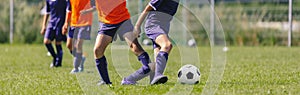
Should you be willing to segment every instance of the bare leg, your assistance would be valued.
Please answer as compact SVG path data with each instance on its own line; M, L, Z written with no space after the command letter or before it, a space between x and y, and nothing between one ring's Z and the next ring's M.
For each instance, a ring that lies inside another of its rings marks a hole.
M97 69L101 77L104 82L101 82L97 85L108 84L112 84L112 83L109 78L107 66L107 62L105 57L104 54L105 50L109 44L112 40L112 37L102 34L98 34L98 36L97 36L94 48L94 56L96 64Z
M168 36L165 34L161 35L160 35L156 38L155 42L160 46L160 49L158 53L157 52L156 61L156 66L155 71L154 78L151 83L152 84L156 84L165 83L168 79L167 77L163 75L163 73L165 69L168 58L168 55L172 48L172 45L170 41L169 40Z
M137 83L135 82L139 80L140 80L145 77L149 75L149 73L151 70L148 64L151 62L150 59L149 55L147 54L138 42L138 40L134 37L132 32L129 32L125 34L124 37L125 38L127 43L136 56L138 56L138 60L143 64L143 66L135 72L131 74L127 77L123 79L121 84L124 85L128 85Z

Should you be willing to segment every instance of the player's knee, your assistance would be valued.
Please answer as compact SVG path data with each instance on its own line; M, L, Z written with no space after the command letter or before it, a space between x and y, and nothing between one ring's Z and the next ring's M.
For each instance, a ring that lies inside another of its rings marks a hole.
M44 39L43 43L46 44L50 44L52 42L46 39Z
M56 45L61 45L62 42L60 40L59 42L55 42Z
M103 52L100 48L96 48L95 46L94 50L94 54L96 58L98 58L102 56L103 56Z
M173 47L171 42L167 42L169 43L165 43L165 44L160 47L165 50L170 51L172 48Z

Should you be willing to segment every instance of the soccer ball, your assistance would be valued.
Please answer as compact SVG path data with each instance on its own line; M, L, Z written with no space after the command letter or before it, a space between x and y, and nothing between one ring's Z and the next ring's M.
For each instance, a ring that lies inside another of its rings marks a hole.
M188 46L193 47L197 46L196 45L196 43L195 39L192 39L188 40Z
M178 82L182 83L183 84L195 84L199 83L199 80L201 76L199 69L195 66L190 64L188 64L183 66L179 69L178 74Z

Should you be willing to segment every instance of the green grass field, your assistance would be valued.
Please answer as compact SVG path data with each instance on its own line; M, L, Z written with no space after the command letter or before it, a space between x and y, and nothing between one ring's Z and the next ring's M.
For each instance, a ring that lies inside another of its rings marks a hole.
M148 85L148 78L141 81L139 85L129 86L124 86L120 85L121 79L134 70L139 68L140 65L135 56L130 52L122 48L113 48L113 51L107 49L106 56L109 62L109 71L111 79L114 84L114 88L110 88L106 86L96 86L99 77L95 68L92 50L92 45L84 47L88 55L85 65L85 72L74 75L68 73L72 70L72 57L64 46L64 54L63 67L59 68L49 68L51 57L46 56L46 48L42 45L0 45L0 94L4 95L8 94L17 95L21 94L25 95L38 94L83 94L92 95L97 94L102 95L107 94L128 95L145 94L149 95L164 94L187 94L198 95L202 93L203 89L207 84L206 82L210 73L211 62L211 51L210 47L187 48L189 49L198 51L190 54L198 54L200 58L192 59L188 62L180 62L183 60L190 60L185 58L193 58L193 56L182 57L180 56L185 54L179 51L183 48L174 48L170 56L165 73L169 77L169 81L165 84L161 85ZM269 95L300 95L300 60L299 56L300 52L298 47L286 48L288 47L229 47L229 50L226 55L227 60L222 80L215 94L220 95ZM202 75L200 84L195 85L182 85L177 83L177 71L181 66L183 64L193 64L197 66L199 67ZM146 47L146 50L150 53L152 53L150 47ZM125 54L121 55L115 52L124 52ZM198 60L199 62L195 61L194 64L193 60ZM124 61L123 58L129 59Z

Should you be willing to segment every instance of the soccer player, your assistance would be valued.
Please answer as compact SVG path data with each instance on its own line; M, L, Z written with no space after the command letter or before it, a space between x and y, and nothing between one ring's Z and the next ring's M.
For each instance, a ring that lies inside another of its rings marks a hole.
M153 44L154 52L156 56L155 57L155 61L156 63L155 68L155 72L150 74L150 84L162 84L168 81L168 77L163 75L163 73L165 69L169 54L172 48L172 44L168 36L170 25L170 23L173 17L177 10L179 2L179 0L151 0L142 13L139 17L137 22L135 26L135 31L133 32L137 35L140 34L141 30L141 25L145 19L146 17L145 26L145 32L148 37L152 40ZM128 77L133 76L130 81L136 81L142 78L137 77L134 77L134 76L138 71L135 72Z
M66 36L62 35L62 27L65 21L66 10L66 4L67 4L66 0L46 0L46 10L47 14L45 15L44 16L42 28L40 33L43 35L44 35L44 43L47 49L50 53L53 58L53 60L50 66L51 67L58 67L62 66L63 52L61 44L65 37ZM56 54L52 45L52 42L55 38L56 50ZM49 23L48 21L49 15L50 16Z
M138 75L142 76L150 72L150 67L147 65L150 63L150 59L148 55L143 49L138 42L137 37L135 37L132 31L133 31L133 26L130 19L130 15L127 8L126 7L126 0L96 0L96 6L98 13L99 24L100 26L96 40L94 48L94 54L96 66L99 73L102 79L102 80L99 81L98 85L108 84L110 87L112 83L110 80L107 68L107 61L104 52L107 46L119 35L120 39L122 40L126 40L130 48L137 57L138 55L138 59L143 65L140 70L141 71Z
M85 59L82 49L83 47L84 40L90 40L91 24L92 24L93 16L92 12L95 8L94 3L91 3L90 0L68 0L67 5L67 14L65 22L62 33L64 34L68 33L67 45L67 46L74 58L73 65L74 67L70 73L74 74L80 72L82 72L84 68L83 66ZM70 22L70 26L69 33L68 30L67 32L68 28ZM73 44L74 42L74 46Z

